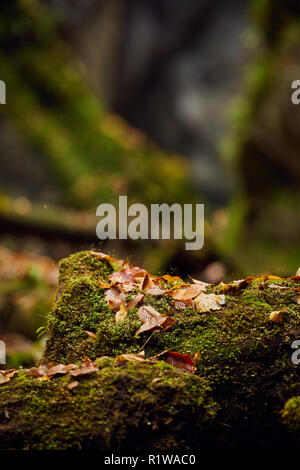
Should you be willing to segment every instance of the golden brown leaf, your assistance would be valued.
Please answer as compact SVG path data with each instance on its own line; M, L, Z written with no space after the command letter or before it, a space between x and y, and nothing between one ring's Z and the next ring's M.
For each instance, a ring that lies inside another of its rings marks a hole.
M198 312L200 313L204 313L208 312L212 310L219 310L225 303L225 295L209 294L201 293L199 296L194 299L195 306Z
M282 314L287 312L285 311L287 310L280 310L278 311L274 311L270 313L269 320L276 323L282 323L284 319Z
M145 362L145 353L146 352L142 351L138 353L132 353L124 354L120 355L115 358L115 362L127 362L125 361L132 362Z
M136 331L135 336L143 332L148 331L152 331L156 329L160 329L165 330L169 328L174 325L175 321L174 317L169 317L160 313L150 306L141 306L138 311L138 316L142 323L141 327Z
M205 286L204 288L202 284L191 284L187 286L187 287L174 290L168 292L168 293L174 300L183 301L191 300L198 296L201 293L205 291L206 287Z
M123 321L127 316L127 310L124 303L122 303L119 310L117 312L115 316L115 320L116 322Z
M67 386L68 390L72 390L78 386L79 384L79 382L77 381L71 381Z

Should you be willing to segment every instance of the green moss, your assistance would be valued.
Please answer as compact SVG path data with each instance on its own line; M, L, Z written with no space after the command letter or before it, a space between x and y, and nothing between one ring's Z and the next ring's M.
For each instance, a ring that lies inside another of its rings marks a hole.
M8 422L15 434L15 440L21 448L54 450L71 449L111 449L115 450L126 449L142 450L154 448L166 451L175 446L186 450L192 444L202 447L205 442L204 428L208 429L210 424L216 413L216 405L210 397L210 388L204 380L187 373L178 371L165 364L141 364L123 363L118 366L104 365L99 372L78 379L80 384L72 391L67 390L67 384L72 380L69 376L45 382L35 379L19 377L6 386L1 387L0 394L1 410L13 409ZM3 432L0 426L0 447L4 447ZM191 419L194 423L193 428L186 432ZM21 401L19 408L13 406Z
M283 409L281 414L283 423L284 423L289 430L293 433L294 433L296 438L299 439L300 427L300 396L296 396L287 401Z
M122 120L108 115L102 104L89 88L81 66L62 37L60 21L44 3L38 0L18 0L0 6L0 52L1 78L9 85L11 100L10 105L0 110L15 126L28 144L39 152L39 157L45 159L61 189L63 202L82 207L94 207L99 201L114 202L120 192L124 191L136 202L142 198L144 203L163 200L169 202L191 199L191 190L188 180L188 165L178 156L163 153L153 145L150 145L142 134L126 125Z
M100 355L116 356L123 353L137 352L144 347L147 358L166 350L170 350L182 353L200 353L201 357L196 374L206 379L211 386L213 399L220 404L219 419L228 422L234 417L247 415L252 426L257 425L267 416L277 430L277 414L297 379L297 372L291 362L291 347L294 332L299 326L300 307L297 301L297 282L290 279L263 279L250 281L246 288L235 294L226 294L226 303L220 310L200 315L194 308L176 309L171 297L167 295L159 296L146 295L141 305L150 305L163 314L175 316L175 326L166 331L147 332L135 337L135 332L141 324L137 316L137 308L129 309L126 320L116 323L114 317L115 313L108 309L103 290L99 286L97 279L106 279L107 274L101 264L94 265L93 254L87 252L74 255L60 264L61 292L50 318L48 329L50 336L43 359L64 362L80 361L86 355L92 359ZM269 318L271 311L286 309L283 323L273 323ZM211 286L209 292L220 294L222 286ZM88 330L96 333L96 339L87 337L83 330ZM269 386L261 394L262 378L269 382ZM274 283L283 289L273 288ZM128 300L133 296L129 293Z

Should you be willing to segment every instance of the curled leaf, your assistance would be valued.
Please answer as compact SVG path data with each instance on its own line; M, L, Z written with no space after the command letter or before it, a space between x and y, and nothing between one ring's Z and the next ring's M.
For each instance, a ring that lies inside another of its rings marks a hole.
M124 303L122 303L119 310L117 312L115 316L115 320L116 322L123 321L127 316L127 310Z
M68 390L72 390L78 386L79 384L79 382L77 381L71 381L67 386Z
M108 303L109 308L113 310L114 310L120 307L123 302L124 304L126 300L125 293L121 292L119 288L115 286L114 286L109 289L105 291L105 296Z
M174 325L175 321L174 317L163 315L156 310L150 306L141 306L138 311L138 316L142 323L141 327L136 331L135 336L143 332L151 330L152 331L156 329L166 330L167 329Z
M226 301L225 299L225 295L209 294L202 293L195 299L194 300L195 306L198 312L200 313L204 313L208 312L212 310L217 310L221 309L222 305L224 305Z
M138 305L139 302L144 298L144 294L140 293L138 293L128 304L128 308L132 308Z
M274 311L270 313L269 320L276 323L282 323L284 319L282 314L287 312L285 311L287 310L280 310L278 311Z

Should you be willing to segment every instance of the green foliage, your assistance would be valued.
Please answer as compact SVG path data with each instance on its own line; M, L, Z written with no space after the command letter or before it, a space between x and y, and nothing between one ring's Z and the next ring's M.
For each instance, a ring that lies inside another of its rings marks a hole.
M114 201L119 193L128 193L131 199L146 202L153 202L162 199L166 202L180 201L188 198L187 168L180 157L164 154L152 145L148 144L143 136L131 129L119 119L108 116L99 101L87 86L85 76L69 48L59 35L59 22L39 0L17 0L0 6L0 53L1 77L8 85L8 105L0 110L6 113L32 147L37 148L41 156L49 161L52 171L60 183L67 203L82 207L94 207L103 201L110 202Z

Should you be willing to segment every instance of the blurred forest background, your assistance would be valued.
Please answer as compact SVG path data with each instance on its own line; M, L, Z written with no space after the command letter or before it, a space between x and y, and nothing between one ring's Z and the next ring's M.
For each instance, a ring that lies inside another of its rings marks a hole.
M0 105L0 334L7 344L10 366L31 364L39 356L40 344L36 332L44 323L55 293L57 274L57 260L80 248L100 248L95 232L97 206L105 201L117 204L118 194L128 194L129 203L205 203L206 216L205 247L199 252L184 251L184 244L178 241L129 241L105 242L100 247L145 267L154 273L174 271L182 276L191 274L209 283L264 272L283 275L294 274L300 263L299 163L300 141L300 107L291 103L291 82L300 78L300 3L296 0L191 0L184 2L176 0L12 0L0 3L0 79L7 83L7 105Z

